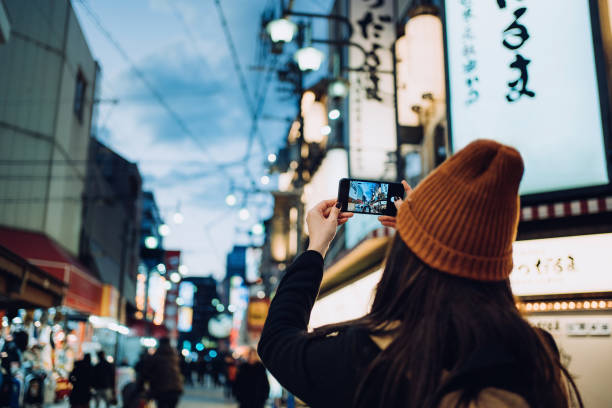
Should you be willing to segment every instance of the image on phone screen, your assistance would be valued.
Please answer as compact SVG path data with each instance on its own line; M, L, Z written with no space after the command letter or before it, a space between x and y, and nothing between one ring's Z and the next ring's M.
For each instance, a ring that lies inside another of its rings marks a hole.
M369 213L375 213L380 214L386 212L388 201L388 194L389 184L385 183L351 180L350 182L348 195L347 210L352 212Z

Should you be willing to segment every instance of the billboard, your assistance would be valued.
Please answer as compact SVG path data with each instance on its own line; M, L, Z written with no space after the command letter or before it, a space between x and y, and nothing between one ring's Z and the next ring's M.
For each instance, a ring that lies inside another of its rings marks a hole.
M517 148L525 159L525 173L520 189L521 195L534 198L541 194L563 196L571 190L607 186L610 182L606 157L607 113L603 115L600 100L606 94L605 85L598 80L598 51L595 46L593 20L595 2L586 0L539 0L535 1L501 0L480 1L464 0L445 0L444 14L448 93L449 133L453 151L459 150L473 140L481 138L494 139Z
M588 235L551 238L520 241L515 242L513 249L514 268L510 278L512 289L516 296L525 296L602 292L612 292L612 254L610 250L612 246L612 233Z

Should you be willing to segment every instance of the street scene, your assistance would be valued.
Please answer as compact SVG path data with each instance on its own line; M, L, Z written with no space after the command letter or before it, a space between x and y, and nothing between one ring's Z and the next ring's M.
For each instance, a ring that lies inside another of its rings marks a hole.
M388 191L389 185L386 183L380 183L356 181L351 181L349 187L349 193L348 198L347 211L361 212L366 213L383 213L387 207L388 197Z
M612 408L612 0L0 0L0 408L297 408L493 407L498 408Z

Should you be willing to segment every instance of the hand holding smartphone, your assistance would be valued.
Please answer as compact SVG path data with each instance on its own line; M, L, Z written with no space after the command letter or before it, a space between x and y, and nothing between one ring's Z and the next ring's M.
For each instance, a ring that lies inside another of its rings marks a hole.
M342 178L339 183L338 202L341 203L341 211L365 214L391 216L396 216L397 210L394 204L395 197L404 198L405 188L402 183Z

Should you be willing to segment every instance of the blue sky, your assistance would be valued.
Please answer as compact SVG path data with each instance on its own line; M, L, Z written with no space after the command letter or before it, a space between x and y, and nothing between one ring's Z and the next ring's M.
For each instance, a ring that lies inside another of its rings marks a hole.
M252 241L245 232L271 215L273 198L268 194L238 195L239 205L230 209L224 202L232 184L238 187L250 187L249 176L257 180L266 173L265 158L283 143L288 124L282 121L260 120L250 160L245 164L244 160L251 121L251 116L239 84L214 0L72 0L73 4L92 53L101 66L102 74L100 88L102 100L117 99L117 104L101 102L98 106L97 134L101 140L129 160L137 162L144 179L144 188L153 190L162 213L172 229L165 243L166 248L183 250L183 260L192 275L212 275L219 279L225 274L225 256L234 244L245 244ZM269 4L278 5L278 0L222 0L221 4L236 46L252 100L258 85L262 88L265 72L248 69L255 65L261 13ZM263 111L264 115L285 118L295 115L295 102L278 92L279 83L273 74ZM162 108L150 90L134 72L130 63L116 49L87 12L87 7L93 11L103 26L127 53L131 61L187 127L189 134ZM293 9L321 13L328 11L332 0L296 0ZM184 224L174 225L171 216L179 204L185 219ZM248 221L239 221L238 210L244 202L252 214ZM326 37L326 24L322 20L313 27L317 37ZM257 185L264 190L275 189L275 177L268 186ZM317 80L315 73L307 81ZM218 164L225 164L220 171ZM260 144L260 136L266 148Z

